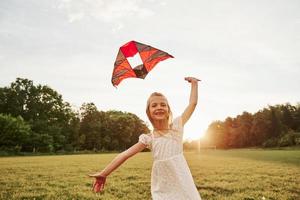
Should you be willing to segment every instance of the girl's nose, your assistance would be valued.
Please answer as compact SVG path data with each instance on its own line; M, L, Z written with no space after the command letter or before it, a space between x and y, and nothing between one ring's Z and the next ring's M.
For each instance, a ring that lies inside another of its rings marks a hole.
M165 109L161 106L160 106L155 110L159 111L163 111Z

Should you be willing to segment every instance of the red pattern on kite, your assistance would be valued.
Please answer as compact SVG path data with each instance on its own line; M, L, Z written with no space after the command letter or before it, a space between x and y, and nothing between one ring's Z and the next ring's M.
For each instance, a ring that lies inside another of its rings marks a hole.
M123 79L130 78L139 78L144 79L148 73L154 68L157 63L164 60L169 58L173 58L173 56L165 52L150 46L135 41L131 41L120 47L116 60L114 64L114 68L112 76L112 82L113 86L117 86ZM128 57L132 57L137 54L138 52L143 63L143 64L136 66L133 69L127 59Z

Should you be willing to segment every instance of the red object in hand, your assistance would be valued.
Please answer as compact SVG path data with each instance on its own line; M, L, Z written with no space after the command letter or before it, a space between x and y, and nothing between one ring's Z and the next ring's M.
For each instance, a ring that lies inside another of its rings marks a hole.
M105 183L106 181L106 177L102 176L98 177L96 177L96 179L93 185L93 191L97 193L97 192L101 192L104 188Z

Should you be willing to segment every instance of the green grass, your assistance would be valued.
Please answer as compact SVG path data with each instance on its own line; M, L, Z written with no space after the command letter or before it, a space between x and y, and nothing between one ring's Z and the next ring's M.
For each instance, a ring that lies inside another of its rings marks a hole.
M150 188L150 181L152 162L151 153L140 153L127 161L118 169L108 177L104 192L100 194L95 194L90 191L91 187L92 179L87 178L86 174L101 169L113 159L117 154L72 155L62 156L0 157L0 199L93 199L116 200L114 199L138 200L151 199ZM229 150L225 151L217 150L204 150L199 154L191 152L185 154L194 178L195 183L201 195L202 199L207 200L215 199L218 200L233 200L237 199L250 200L262 199L295 200L300 199L300 150Z

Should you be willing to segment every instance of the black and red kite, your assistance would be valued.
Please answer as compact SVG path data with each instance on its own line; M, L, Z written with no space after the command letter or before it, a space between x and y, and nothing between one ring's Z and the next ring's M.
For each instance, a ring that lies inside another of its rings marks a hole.
M131 41L120 47L116 60L114 64L114 68L112 76L112 82L113 86L117 86L123 79L130 78L139 78L144 79L148 73L154 68L157 63L164 60L169 58L173 58L173 56L165 52L150 46L135 41ZM137 66L132 67L127 59L128 57L132 57L137 54L138 52L143 63Z

